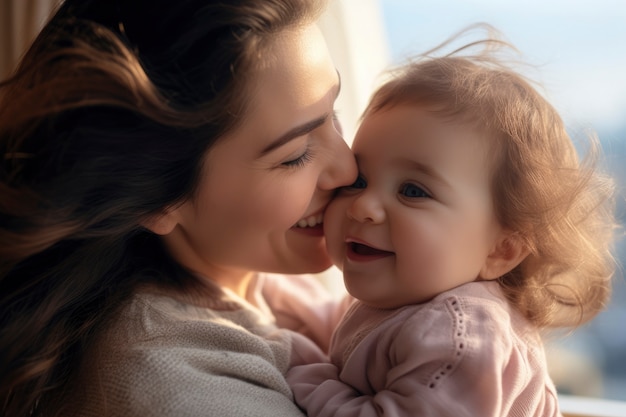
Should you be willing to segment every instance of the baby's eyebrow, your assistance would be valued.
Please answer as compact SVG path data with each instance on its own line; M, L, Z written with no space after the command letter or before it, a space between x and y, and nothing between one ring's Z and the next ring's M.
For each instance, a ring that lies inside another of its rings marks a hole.
M426 175L438 182L445 185L449 185L448 181L444 177L440 172L430 165L412 159L399 158L395 162L399 166L403 166L413 171L417 171Z

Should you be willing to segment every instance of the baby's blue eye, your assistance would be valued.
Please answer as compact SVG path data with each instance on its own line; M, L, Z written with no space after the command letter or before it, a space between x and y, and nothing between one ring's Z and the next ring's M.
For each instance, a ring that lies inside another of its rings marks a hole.
M360 175L359 175L353 184L349 186L349 188L362 189L366 188L367 187L367 183L364 178Z
M399 192L404 196L410 198L430 198L430 195L420 187L414 184L408 183L404 183L400 188Z

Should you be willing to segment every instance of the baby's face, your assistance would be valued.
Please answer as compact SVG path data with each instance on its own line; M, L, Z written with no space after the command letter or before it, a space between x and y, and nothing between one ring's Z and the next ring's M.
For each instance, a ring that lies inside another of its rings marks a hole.
M414 105L400 105L366 116L358 131L353 144L360 174L354 186L342 188L326 212L324 226L330 255L336 265L343 270L346 288L352 295L368 304L385 308L426 301L440 293L465 283L480 279L485 263L502 231L495 217L492 201L490 170L486 139L477 131L465 125L453 123Z

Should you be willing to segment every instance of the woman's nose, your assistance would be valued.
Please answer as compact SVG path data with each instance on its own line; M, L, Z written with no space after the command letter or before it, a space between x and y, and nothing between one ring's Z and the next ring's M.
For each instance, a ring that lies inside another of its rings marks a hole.
M381 201L371 189L365 189L356 195L347 210L348 217L361 223L366 223L379 224L385 221L385 212L384 207Z
M337 132L333 130L333 137L332 141L333 145L328 151L331 155L325 170L321 175L318 184L320 188L327 190L333 190L340 187L350 185L355 181L358 173L355 157L341 135Z

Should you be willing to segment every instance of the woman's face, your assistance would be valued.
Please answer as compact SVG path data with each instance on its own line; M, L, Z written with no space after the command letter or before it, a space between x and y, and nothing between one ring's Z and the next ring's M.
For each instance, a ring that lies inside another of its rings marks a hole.
M187 267L224 285L250 270L286 273L322 272L332 264L325 247L322 225L323 214L336 188L353 183L357 174L354 158L339 132L333 109L340 87L340 81L321 33L315 25L283 32L274 39L269 49L259 52L268 61L250 82L252 89L250 110L242 126L221 139L208 153L196 198L167 214L175 219L176 224L172 231L164 236L165 243L177 260Z

